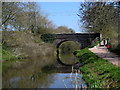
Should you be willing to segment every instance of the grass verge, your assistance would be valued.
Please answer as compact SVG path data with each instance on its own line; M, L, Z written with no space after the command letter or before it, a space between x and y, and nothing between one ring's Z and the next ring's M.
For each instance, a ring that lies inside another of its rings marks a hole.
M75 51L75 55L79 58L79 60L82 64L84 66L80 67L80 69L83 75L83 78L86 82L88 86L88 88L118 88L120 85L120 76L119 78L120 72L120 68L112 64L106 60L103 59L95 55L95 54L88 50L88 48L86 48L84 49Z
M2 47L2 51L1 49L0 54L2 54L2 71L3 73L7 71L9 67L10 68L15 62L16 64L16 61L23 61L21 58L21 57L13 55L13 53L7 46L3 45L1 45Z

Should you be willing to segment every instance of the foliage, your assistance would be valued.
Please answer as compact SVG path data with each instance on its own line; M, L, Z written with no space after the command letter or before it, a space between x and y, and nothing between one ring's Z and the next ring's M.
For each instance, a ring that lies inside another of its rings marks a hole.
M98 41L87 47L90 48L91 48L99 44L102 40Z
M55 34L43 34L42 36L41 34L41 38L44 42L48 42L52 43L55 39Z
M3 45L2 46L2 63L3 61L2 66L2 70L4 74L8 69L9 68L14 64L12 63L15 63L17 61L22 61L21 57L22 58L23 57L13 55L13 53L9 47L8 48L5 44Z
M80 68L80 69L83 73L83 78L86 82L87 83L89 88L118 88L119 86L120 79L119 76L120 72L120 68L112 64L106 60L105 60L101 58L100 58L86 48L81 50L76 51L76 56L79 57L79 61L82 62L83 66L81 67Z
M108 50L116 54L120 55L120 47L119 49L118 47L114 49L111 48Z
M81 22L80 23L82 22L84 27L85 27L86 31L90 32L101 33L104 39L105 38L109 38L111 41L111 43L113 47L117 47L118 43L118 28L119 22L118 24L119 20L119 6L117 2L108 2L110 3L106 2L85 2L80 4L79 12L78 16L81 18Z
M56 33L74 33L76 32L72 29L65 26L59 26L58 28L57 26Z
M5 31L9 31L13 30L16 31L27 30L31 30L32 33L39 34L40 31L38 30L42 30L39 28L53 28L54 26L51 21L48 20L46 15L43 15L38 8L39 8L35 2L3 2L2 5L2 29Z
M17 57L12 54L12 51L7 47L8 46L2 45L2 60L10 60L17 59Z
M47 15L42 12L41 13L40 7L36 4L38 3L32 2L3 2L2 5L2 30L5 31L17 31L30 30L33 34L34 32L34 35L49 33L74 33L74 30L70 29L72 28L68 28L65 26L61 26L56 29L54 24L49 20L47 19Z

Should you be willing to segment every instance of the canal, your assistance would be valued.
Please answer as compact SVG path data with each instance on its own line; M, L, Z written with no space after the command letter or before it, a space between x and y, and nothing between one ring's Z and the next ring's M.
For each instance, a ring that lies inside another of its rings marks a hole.
M16 63L11 66L7 71L8 72L3 73L2 80L2 84L3 88L80 88L87 87L85 83L82 79L82 75L80 71L79 72L79 67L76 68L77 58L72 54L67 54L63 55L57 55L57 57L50 56L50 55L46 57L40 56L42 57L36 57L30 60L16 61ZM67 65L61 65L59 61L60 61Z

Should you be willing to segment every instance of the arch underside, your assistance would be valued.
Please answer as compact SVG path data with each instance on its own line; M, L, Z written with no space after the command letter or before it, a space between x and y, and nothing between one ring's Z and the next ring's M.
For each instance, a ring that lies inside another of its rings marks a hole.
M91 44L90 42L85 41L85 42L81 40L81 41L76 40L72 40L64 39L65 40L61 39L63 40L58 40L54 41L54 46L55 44L56 48L60 48L58 47L63 43L68 41L72 41L79 44L81 49Z
M60 45L64 42L68 41L72 41L80 44L81 49L82 49L90 45L94 42L94 43L99 40L98 37L93 38L89 39L91 38L69 38L57 39L53 42L57 49L58 48L59 48Z
M80 42L71 40L62 40L61 42L60 40L56 46L58 49L59 47L62 43L69 41L72 41L79 44L81 46Z

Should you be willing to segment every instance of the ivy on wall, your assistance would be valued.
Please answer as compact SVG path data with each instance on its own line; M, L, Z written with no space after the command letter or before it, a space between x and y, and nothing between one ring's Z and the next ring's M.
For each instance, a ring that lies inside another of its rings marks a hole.
M41 38L44 42L49 43L53 43L53 42L55 39L55 34L48 34L50 33L41 35Z

